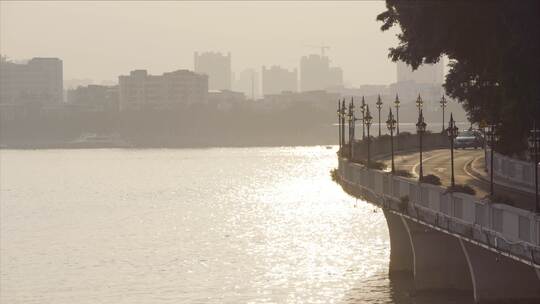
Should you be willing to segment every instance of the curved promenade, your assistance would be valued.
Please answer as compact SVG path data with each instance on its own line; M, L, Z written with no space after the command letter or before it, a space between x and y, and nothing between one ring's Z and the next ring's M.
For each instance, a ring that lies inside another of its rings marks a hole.
M420 183L416 179L395 176L387 172L369 169L344 157L339 157L338 179L344 190L353 196L364 199L382 208L388 223L391 247L390 272L407 271L413 272L416 290L428 290L447 289L468 290L472 292L477 303L483 303L505 301L516 301L536 303L540 300L540 216L530 211L506 205L493 203L486 199L462 193L448 191L446 187ZM365 148L361 142L355 148L355 160ZM373 156L381 158L385 149L377 147ZM438 139L433 139L431 149L437 148ZM387 145L379 139L379 146Z

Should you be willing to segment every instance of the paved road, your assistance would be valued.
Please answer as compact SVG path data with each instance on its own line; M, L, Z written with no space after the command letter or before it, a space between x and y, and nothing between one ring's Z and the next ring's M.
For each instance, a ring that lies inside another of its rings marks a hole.
M470 185L476 192L476 196L482 198L489 194L490 188L489 177L485 171L484 151L481 149L476 150L472 149L454 151L454 172L456 184ZM441 178L441 182L443 186L449 186L451 178L451 170L450 165L451 161L450 151L446 149L423 152L423 167L424 175L433 174ZM495 194L507 198L517 207L525 209L534 210L534 195L505 187L499 185L495 185ZM407 170L418 176L419 172L419 156L418 152L401 153L395 156L395 160L396 170ZM390 167L390 158L382 160Z

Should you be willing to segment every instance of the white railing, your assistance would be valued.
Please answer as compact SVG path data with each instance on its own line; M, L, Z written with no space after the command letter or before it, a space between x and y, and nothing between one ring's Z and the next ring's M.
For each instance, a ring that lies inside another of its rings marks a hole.
M408 208L417 208L427 211L435 216L449 219L453 221L467 225L476 229L496 236L509 244L519 243L539 249L540 243L540 217L532 212L506 205L492 203L464 193L449 192L443 187L427 184L421 184L416 181L406 178L392 175L387 172L367 169L361 165L349 162L345 159L340 159L340 173L347 183L371 190L378 197L390 198L399 202L403 197L408 197Z
M499 184L516 188L525 191L533 193L535 192L534 167L534 163L519 160L502 155L494 151L493 167L494 171L494 182ZM489 149L486 154L486 166L489 174L491 169L490 162L491 164L491 154ZM540 168L537 169L540 175Z

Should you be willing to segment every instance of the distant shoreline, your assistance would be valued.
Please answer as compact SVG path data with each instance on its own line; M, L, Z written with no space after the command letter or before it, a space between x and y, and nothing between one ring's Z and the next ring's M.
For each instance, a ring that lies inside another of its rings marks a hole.
M207 144L192 145L188 144L182 145L133 145L129 146L117 145L106 145L98 146L100 145L81 147L83 146L75 146L68 144L53 144L31 145L1 145L0 150L77 150L87 150L110 149L140 150L141 149L200 149L223 148L254 148L277 147L317 146L333 146L338 144L337 140L336 142L291 143L291 142L258 144L257 143L247 144L221 144L217 145Z

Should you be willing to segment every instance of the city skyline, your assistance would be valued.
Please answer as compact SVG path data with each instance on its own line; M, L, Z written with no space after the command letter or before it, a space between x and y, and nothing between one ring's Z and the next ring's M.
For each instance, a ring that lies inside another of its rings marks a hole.
M237 72L251 68L259 70L261 66L279 65L291 69L298 68L301 56L320 53L316 45L323 44L330 46L325 52L332 60L332 65L342 67L344 71L344 82L354 86L365 83L395 83L395 65L387 58L387 49L396 42L395 33L382 33L373 15L384 10L384 2L343 2L339 3L315 2L308 6L296 2L279 4L268 2L245 3L235 2L226 3L220 2L162 2L150 5L142 2L123 3L53 2L1 2L0 53L16 60L38 57L59 57L65 61L65 79L91 79L96 83L113 80L126 70L145 69L154 75L177 69L193 69L193 53L197 51L212 51L232 54L232 70ZM40 24L40 31L22 21L30 17ZM104 64L89 64L88 56ZM366 29L360 37L355 29L360 27ZM230 22L231 18L242 21ZM362 41L370 41L368 46Z

